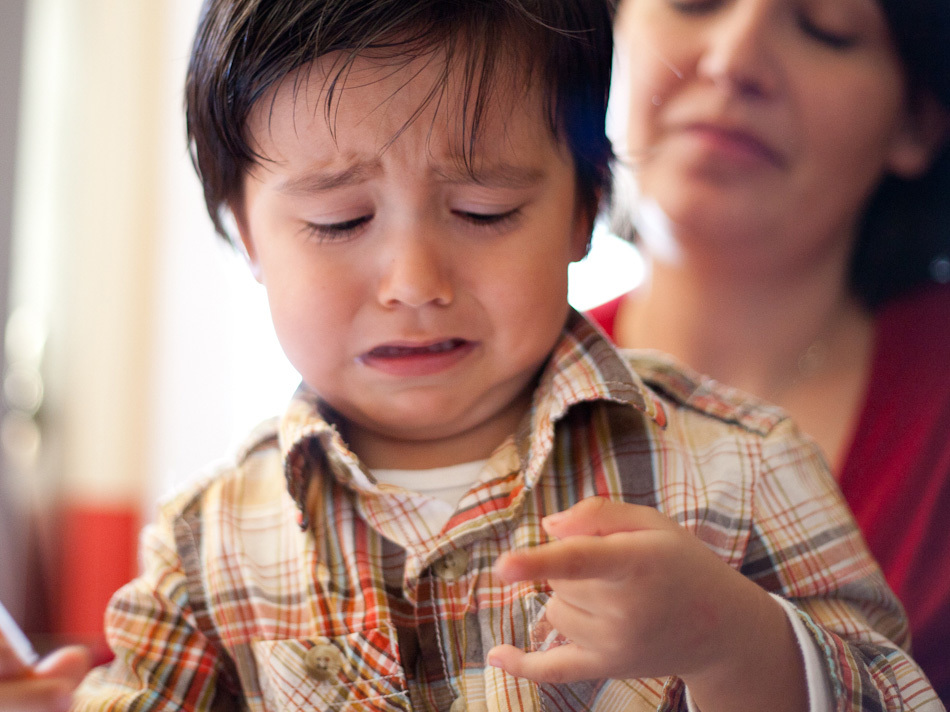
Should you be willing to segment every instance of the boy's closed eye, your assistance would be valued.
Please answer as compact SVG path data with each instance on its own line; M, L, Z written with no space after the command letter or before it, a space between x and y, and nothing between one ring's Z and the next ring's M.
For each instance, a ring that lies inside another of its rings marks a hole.
M461 210L454 210L452 213L458 216L478 227L489 227L497 229L501 229L513 222L520 216L522 208L518 207L509 210L497 212L488 212Z
M309 239L314 239L322 242L326 241L343 240L354 237L369 224L373 217L372 215L366 215L347 220L323 224L324 223L307 222L304 229Z
M371 223L375 216L371 214L344 220L327 223L309 222L305 224L304 229L308 238L320 241L333 241L349 239L354 237ZM522 206L500 211L480 211L456 209L450 212L455 216L475 227L497 230L502 230L516 221L521 214Z

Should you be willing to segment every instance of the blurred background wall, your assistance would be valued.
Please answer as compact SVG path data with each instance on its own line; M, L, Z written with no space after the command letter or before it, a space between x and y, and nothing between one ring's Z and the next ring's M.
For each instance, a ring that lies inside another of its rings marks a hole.
M12 205L14 190L21 71L22 61L23 23L25 0L9 0L0 9L0 318L8 313L7 303L10 248L12 241ZM0 476L0 573L0 599L17 614L22 615L24 604L23 591L12 574L20 572L25 562L25 553L22 549L19 533L26 525L22 510L8 479ZM0 398L0 424L5 420L7 398ZM6 372L6 358L0 349L0 373ZM0 473L4 469L0 447Z
M0 313L5 315L3 401L0 420L0 596L41 649L76 640L100 646L103 609L110 593L136 573L136 536L165 492L227 453L258 420L281 411L298 378L280 353L269 322L263 292L247 273L241 259L211 231L184 141L181 93L191 35L198 16L199 0L3 0L0 16ZM600 231L592 257L571 274L571 301L582 309L632 287L639 275L635 252Z
M263 296L239 260L210 230L186 153L180 97L190 35L198 14L197 0L3 0L3 32L21 28L22 44L2 42L4 52L14 56L2 66L13 75L3 83L4 152L10 143L10 160L3 160L5 203L0 208L11 233L2 243L12 249L6 289L4 413L0 426L3 535L0 566L0 595L43 648L69 639L97 643L103 605L110 592L134 575L136 535L163 491L231 448L240 433L285 402L297 380L279 352L267 320Z

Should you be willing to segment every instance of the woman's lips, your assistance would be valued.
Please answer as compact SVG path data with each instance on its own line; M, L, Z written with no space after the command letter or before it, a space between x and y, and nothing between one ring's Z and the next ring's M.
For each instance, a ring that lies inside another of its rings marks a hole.
M704 152L718 159L737 165L752 165L765 163L775 166L782 166L785 162L782 156L766 142L753 133L746 130L728 127L710 123L699 122L685 126L683 130L685 135L698 141Z
M422 344L415 344L399 342L383 344L368 351L359 360L371 368L390 375L403 377L432 375L450 369L466 357L475 347L476 343L459 338L453 338Z

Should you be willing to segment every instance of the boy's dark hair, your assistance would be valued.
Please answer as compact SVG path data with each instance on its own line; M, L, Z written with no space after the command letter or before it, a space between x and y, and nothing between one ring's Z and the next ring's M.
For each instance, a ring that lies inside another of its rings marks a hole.
M868 204L851 262L851 284L856 295L872 308L882 305L903 293L930 280L945 282L950 279L950 141L946 139L927 172L919 178L908 180L889 175L878 188ZM950 0L880 0L905 69L911 101L934 100L946 111L950 113Z
M612 0L205 0L191 55L185 90L187 131L192 158L202 183L207 208L218 233L231 240L222 220L225 211L241 198L245 171L265 158L253 149L246 126L253 105L284 77L329 52L342 52L327 83L326 116L331 119L334 94L354 58L364 52L406 61L440 51L461 70L474 98L463 106L465 125L465 161L469 168L481 122L499 79L524 81L518 89L540 88L550 132L568 146L575 166L580 204L593 217L609 190L612 149L604 131L612 57ZM511 66L523 77L498 76ZM429 98L436 102L443 87L436 86Z

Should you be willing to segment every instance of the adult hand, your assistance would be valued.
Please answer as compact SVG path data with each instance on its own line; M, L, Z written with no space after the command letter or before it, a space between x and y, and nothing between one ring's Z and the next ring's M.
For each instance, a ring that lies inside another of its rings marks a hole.
M0 636L0 712L57 712L68 709L73 691L91 667L90 655L85 648L77 646L63 648L52 653L32 667L25 666L17 657L4 639Z

